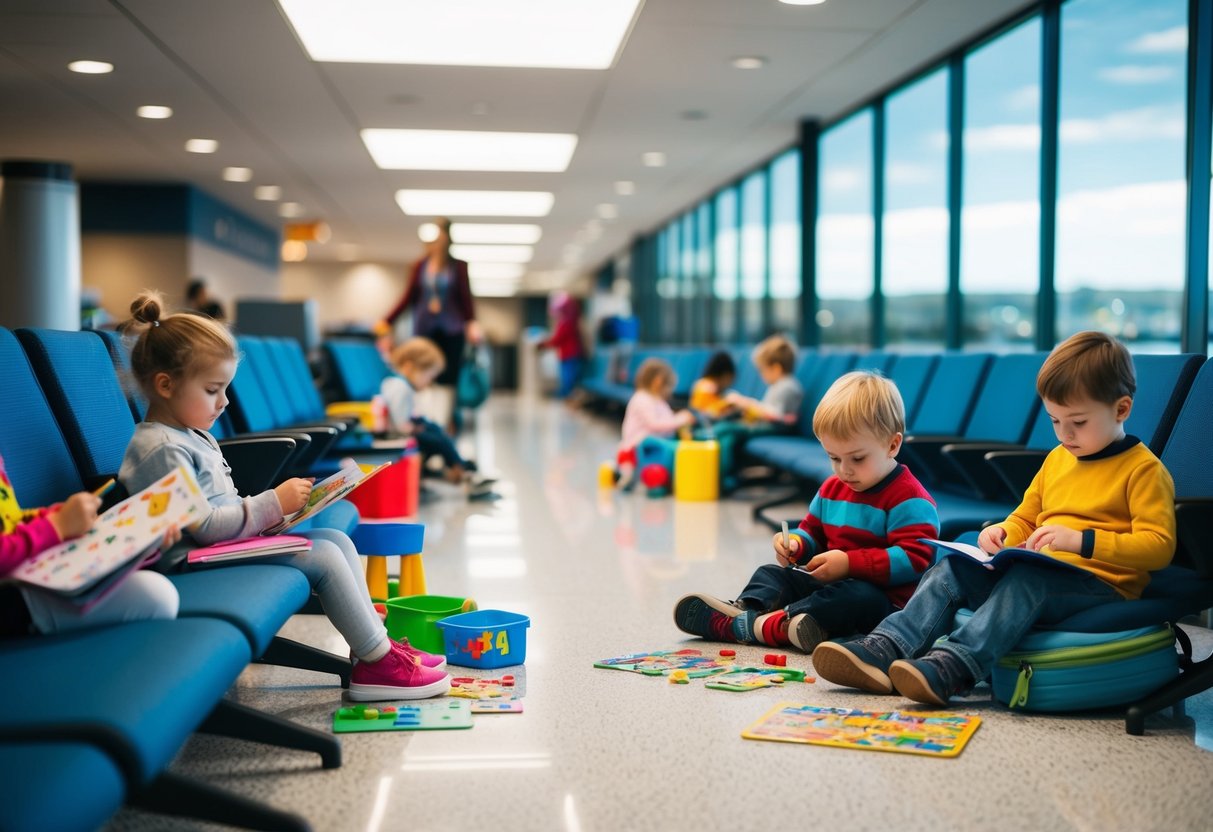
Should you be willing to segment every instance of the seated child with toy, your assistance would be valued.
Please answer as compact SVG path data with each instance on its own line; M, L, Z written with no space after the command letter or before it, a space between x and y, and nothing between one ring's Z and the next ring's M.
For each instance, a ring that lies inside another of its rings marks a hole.
M712 640L780 646L793 645L809 654L826 639L868 632L891 612L903 606L934 558L932 547L920 539L936 537L939 525L934 501L906 466L897 462L905 428L904 404L896 385L876 373L861 371L841 376L826 393L814 413L813 430L830 459L834 474L821 485L798 529L786 536L777 532L773 541L777 563L760 566L734 602L703 594L686 595L674 607L675 624L685 632Z
M622 437L617 453L618 485L624 492L634 488L637 465L637 449L644 442L675 442L674 436L679 429L692 425L696 419L689 409L674 412L669 402L678 379L672 367L664 359L648 358L642 362L635 375L635 390L626 407L621 431Z
M767 388L761 400L756 400L736 392L727 393L725 399L742 413L742 421L721 423L715 426L714 435L720 446L721 489L727 493L737 487L736 462L746 440L752 436L768 433L788 431L795 426L804 394L802 386L793 374L796 358L796 349L788 339L776 334L759 343L752 353L752 360Z
M6 634L17 634L32 624L35 631L46 634L119 622L155 619L173 619L177 615L179 600L176 588L163 574L137 569L102 599L86 608L28 587L18 590L25 609L19 610L6 605L0 630ZM84 491L72 495L63 502L45 508L24 509L20 506L0 456L0 580L51 547L84 534L95 524L102 501L98 493ZM181 533L175 526L165 532L162 546L167 549L180 539Z
M1131 412L1136 385L1132 359L1125 346L1104 333L1082 331L1055 347L1037 375L1037 388L1060 444L1049 453L1018 507L1003 522L983 529L977 543L989 554L1016 546L1049 554L1059 565L1023 560L1002 571L989 571L979 561L962 556L942 558L927 574L905 608L889 616L867 636L850 642L821 644L813 654L813 664L822 679L876 693L896 692L919 703L941 705L989 676L996 662L1013 649L1034 625L1057 623L1086 609L1140 597L1153 572L1168 565L1175 549L1174 484L1158 458L1138 439L1125 433L1124 424ZM954 628L954 614L963 607L974 611L970 620Z
M478 476L475 464L460 455L451 437L436 423L419 415L415 410L416 392L428 388L443 371L446 363L444 355L434 342L422 337L413 337L394 348L390 355L390 361L397 374L388 377L381 383L381 394L387 406L389 424L392 431L402 436L415 438L423 457L437 455L445 462L444 476L450 482L464 485L469 499L481 499L491 494L491 485L495 480Z
M722 350L713 354L709 359L700 378L696 380L691 389L688 406L690 410L713 422L740 414L739 407L729 398L729 390L736 378L736 369L733 359L727 351Z

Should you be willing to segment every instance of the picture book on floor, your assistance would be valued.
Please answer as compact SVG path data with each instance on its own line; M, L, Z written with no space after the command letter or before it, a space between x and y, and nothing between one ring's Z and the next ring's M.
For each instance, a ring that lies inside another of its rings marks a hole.
M980 724L980 717L939 712L897 711L869 711L783 702L774 706L740 735L746 739L808 744L953 758L959 755Z
M345 467L329 477L313 484L309 497L303 508L293 514L284 517L282 521L263 532L265 536L278 535L320 512L334 502L343 498L390 464L384 463L366 471L355 465Z
M1029 561L1065 569L1075 569L1079 568L1054 557L1045 552L1021 548L1006 548L993 555L987 553L975 545L964 543L922 538L921 540L936 547L940 556L966 556L981 563L988 569L994 571L1004 569L1015 561Z
M723 662L713 656L705 656L701 651L693 649L684 649L677 651L654 651L605 659L595 662L594 666L599 668L623 670L653 676L664 676L675 670L686 670L689 678L697 678L726 672L732 669L732 662Z
M247 559L294 553L310 550L313 542L305 538L289 535L247 538L227 541L189 551L188 560L189 564L223 563Z
M99 516L92 528L81 536L49 548L13 571L7 578L41 590L65 596L83 596L116 573L133 570L156 551L166 531L171 527L184 528L210 509L191 472L181 466L144 490L117 504Z

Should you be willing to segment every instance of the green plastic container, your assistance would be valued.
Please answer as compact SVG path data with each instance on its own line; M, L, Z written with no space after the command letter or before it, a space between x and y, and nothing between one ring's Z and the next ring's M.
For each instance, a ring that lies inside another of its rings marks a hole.
M473 599L456 597L431 595L418 595L388 599L387 604L387 614L386 627L392 639L407 637L412 646L427 652L441 654L445 651L442 633L435 625L438 620L457 614L477 610L478 606Z

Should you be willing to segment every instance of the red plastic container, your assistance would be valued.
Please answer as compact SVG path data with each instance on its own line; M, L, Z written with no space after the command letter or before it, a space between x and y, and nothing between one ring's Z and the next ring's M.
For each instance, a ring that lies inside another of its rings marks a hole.
M347 498L357 507L361 516L365 518L391 518L413 516L417 513L420 483L420 454L410 452L349 494Z

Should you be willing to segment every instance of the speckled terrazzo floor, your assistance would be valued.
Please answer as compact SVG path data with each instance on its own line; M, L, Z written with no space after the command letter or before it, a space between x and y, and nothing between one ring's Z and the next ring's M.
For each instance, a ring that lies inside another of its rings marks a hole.
M450 494L422 506L430 592L476 597L482 607L519 611L532 616L525 667L511 670L524 693L525 714L480 716L470 731L345 735L343 768L322 772L314 756L229 740L197 736L180 753L173 770L307 816L317 830L697 830L765 828L943 830L1205 830L1213 828L1213 753L1213 699L1209 692L1188 701L1186 717L1153 716L1144 737L1127 737L1118 714L1055 717L1014 715L981 695L956 703L956 710L981 715L983 724L961 756L951 760L741 740L738 733L778 700L879 708L901 701L840 690L827 683L735 694L591 667L594 660L642 650L704 645L684 638L670 623L673 600L691 590L730 596L769 554L769 533L749 522L749 503L685 504L633 495L599 494L594 486L598 462L612 453L617 428L611 421L568 411L559 405L499 397L492 402L473 440L477 458L503 475L496 503L468 503ZM341 694L328 676L253 665L229 695L247 704L326 731ZM339 652L346 647L324 618L300 616L288 623L285 635ZM111 831L211 828L127 810L112 820ZM1213 651L1213 632L1194 628L1197 655ZM738 658L760 662L764 648L742 648ZM789 652L789 665L807 667L806 658Z

